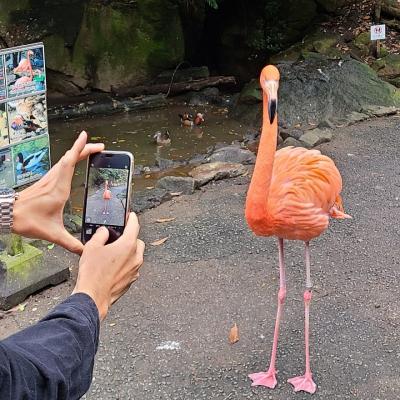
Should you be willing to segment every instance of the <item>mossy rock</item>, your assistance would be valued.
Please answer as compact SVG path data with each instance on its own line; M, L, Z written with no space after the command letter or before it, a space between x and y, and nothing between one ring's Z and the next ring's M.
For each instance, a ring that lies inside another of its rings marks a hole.
M312 42L315 51L321 54L328 54L335 47L339 40L338 36L333 34L331 34L323 33Z
M394 54L390 54L380 59L373 63L372 67L377 71L379 77L386 79L393 78L400 76L400 55Z
M368 46L372 43L371 42L370 32L365 32L361 33L354 39L354 43L357 47L362 46Z
M254 104L258 103L263 100L262 99L262 92L258 79L254 79L247 83L242 90L239 98L239 102L246 104Z

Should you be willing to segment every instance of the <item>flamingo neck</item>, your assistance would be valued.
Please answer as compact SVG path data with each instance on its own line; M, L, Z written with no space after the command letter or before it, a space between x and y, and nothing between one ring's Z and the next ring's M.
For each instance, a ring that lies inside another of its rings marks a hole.
M277 123L277 115L271 125L269 118L267 97L263 92L263 122L261 135L256 162L247 197L246 208L246 212L248 211L252 214L257 213L258 217L266 217L267 215L268 198L272 175L273 166L277 143L277 133L278 128Z

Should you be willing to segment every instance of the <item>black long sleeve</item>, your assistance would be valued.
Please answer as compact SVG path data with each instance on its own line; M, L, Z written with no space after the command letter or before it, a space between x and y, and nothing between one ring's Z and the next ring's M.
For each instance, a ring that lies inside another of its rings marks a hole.
M99 317L97 307L91 298L84 294L74 294L59 305L43 319L35 325L13 335L0 342L0 400L48 400L68 400L79 399L89 388L91 383L95 356L97 350L99 338Z

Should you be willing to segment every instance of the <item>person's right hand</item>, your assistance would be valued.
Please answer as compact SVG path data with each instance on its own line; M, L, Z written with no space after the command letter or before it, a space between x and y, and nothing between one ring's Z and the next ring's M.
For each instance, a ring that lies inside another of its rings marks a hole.
M72 293L84 293L90 296L96 304L99 311L100 320L104 319L110 306L117 300L128 290L130 286L139 276L139 269L143 262L143 255L145 246L144 242L137 238L139 231L139 225L137 217L135 213L130 213L128 221L123 234L113 243L106 245L109 235L109 231L104 227L100 227L84 247L79 266L79 271L76 285Z

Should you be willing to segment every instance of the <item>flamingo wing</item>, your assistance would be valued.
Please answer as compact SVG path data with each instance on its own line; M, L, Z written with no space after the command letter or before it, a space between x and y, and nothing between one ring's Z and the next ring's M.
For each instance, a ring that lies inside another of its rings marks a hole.
M286 239L301 240L310 240L319 235L328 227L331 211L339 197L342 186L342 179L333 161L328 157L323 155L317 150L309 150L302 148L287 147L276 152L268 201L269 228L272 234Z

